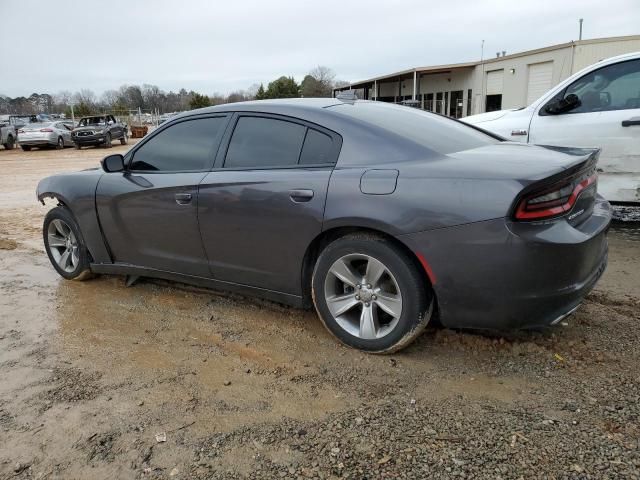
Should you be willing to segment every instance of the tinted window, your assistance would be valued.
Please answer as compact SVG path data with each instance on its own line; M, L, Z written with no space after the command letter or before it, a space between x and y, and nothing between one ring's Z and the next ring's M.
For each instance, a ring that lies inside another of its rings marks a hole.
M589 73L577 80L566 89L564 96L571 94L577 95L580 100L580 105L566 113L580 113L640 108L640 60L633 60L608 66Z
M304 142L303 148L300 157L300 164L320 164L333 162L335 160L331 157L333 142L331 137L312 129L308 129Z
M208 169L212 160L214 146L218 144L218 139L222 132L226 117L216 117L191 120L178 123L169 127L152 138L135 152L131 165L131 170L146 171L194 171Z
M331 107L331 110L344 115L349 116L383 129L442 154L446 154L476 148L487 145L498 143L497 139L472 128L460 122L414 108L387 104L382 102L356 102L352 104L347 103Z
M227 153L224 167L228 168L247 167L254 167L258 168L297 165L305 133L306 127L290 122L270 118L250 117L241 117L238 121L232 136Z

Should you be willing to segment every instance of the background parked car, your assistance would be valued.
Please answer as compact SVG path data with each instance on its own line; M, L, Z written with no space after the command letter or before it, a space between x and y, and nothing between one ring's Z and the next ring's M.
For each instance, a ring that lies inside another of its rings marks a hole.
M15 128L7 122L0 122L0 143L5 147L3 148L10 150L14 148L16 141L17 136Z
M71 130L62 122L48 122L44 123L31 123L23 127L18 131L20 147L25 151L29 151L34 147L55 147L61 149L67 146L73 146L73 142L71 138Z
M83 146L97 146L101 145L110 149L113 140L119 139L122 145L128 144L128 133L127 126L121 123L112 115L98 115L94 116L84 117L79 121L77 127L73 128L72 137L75 147L79 149Z
M461 120L498 134L510 140L536 144L581 147L597 147L602 149L599 164L599 192L612 203L640 205L640 51L603 60L573 75L526 108L517 110L504 110L465 117Z

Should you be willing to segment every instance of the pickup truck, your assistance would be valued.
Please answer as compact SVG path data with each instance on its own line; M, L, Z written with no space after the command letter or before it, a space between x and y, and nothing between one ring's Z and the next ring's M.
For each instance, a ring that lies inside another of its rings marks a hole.
M524 108L491 112L465 117L460 120L502 136L509 140L544 145L600 148L598 191L613 204L640 206L640 51L603 60L580 71L559 84L530 105Z
M127 125L121 123L112 115L105 114L85 117L81 118L77 125L72 132L72 139L77 149L79 149L83 146L102 146L106 148L111 148L113 140L120 140L122 145L128 144L128 134Z
M16 131L14 126L7 122L0 122L0 142L4 147L5 149L10 150L14 148L16 143L17 135Z

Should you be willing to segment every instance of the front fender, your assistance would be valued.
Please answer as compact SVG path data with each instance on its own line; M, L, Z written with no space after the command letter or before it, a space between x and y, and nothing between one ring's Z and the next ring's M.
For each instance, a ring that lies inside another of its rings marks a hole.
M104 172L95 169L80 172L50 176L41 180L36 189L36 197L43 205L46 198L53 198L60 204L68 208L76 220L88 250L94 262L99 263L113 263L104 240L97 216L95 205L95 194L98 181Z

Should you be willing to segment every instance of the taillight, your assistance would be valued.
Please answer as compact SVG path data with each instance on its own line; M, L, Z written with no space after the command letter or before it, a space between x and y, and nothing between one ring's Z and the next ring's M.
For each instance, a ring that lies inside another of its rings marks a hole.
M567 180L557 183L550 187L546 187L536 191L531 192L524 196L519 202L515 212L515 218L519 220L538 220L545 219L561 215L571 209L582 192L597 181L597 174L591 173L588 177L583 176L578 178L573 181Z
M41 131L39 132L46 132L50 133L54 131L53 130L49 128L44 128L39 130Z

